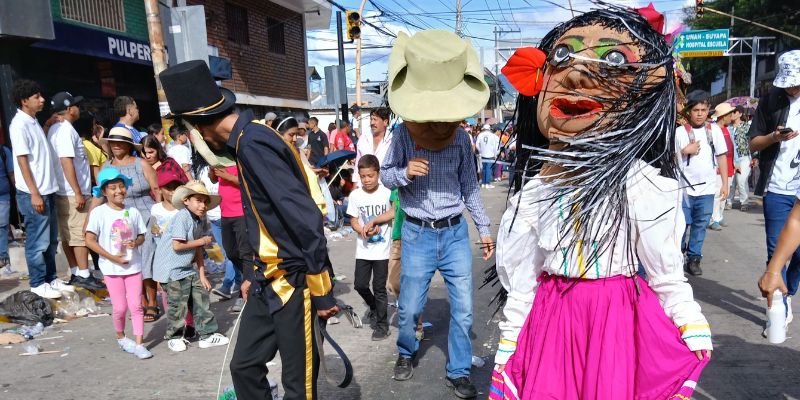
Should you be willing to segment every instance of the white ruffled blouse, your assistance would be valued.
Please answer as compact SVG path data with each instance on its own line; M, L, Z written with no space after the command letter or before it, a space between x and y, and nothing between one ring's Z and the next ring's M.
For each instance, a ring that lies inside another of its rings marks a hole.
M649 285L657 295L667 315L681 331L683 340L691 350L712 350L710 328L683 273L684 257L681 250L681 241L686 225L682 208L682 192L676 180L660 176L657 169L639 160L627 175L627 194L631 244L626 245L629 233L625 223L618 233L617 245L610 251L597 250L597 243L585 243L574 246L571 252L566 246L567 240L561 241L560 227L563 226L565 211L559 201L549 200L557 194L558 188L545 182L538 176L533 179L513 198L501 221L497 241L497 269L500 281L509 294L503 312L505 319L499 323L501 337L495 360L496 364L505 364L515 349L518 335L530 311L538 285L537 278L541 273L587 279L607 278L619 275L632 276L638 268L639 260L645 269ZM630 260L631 245L638 259Z

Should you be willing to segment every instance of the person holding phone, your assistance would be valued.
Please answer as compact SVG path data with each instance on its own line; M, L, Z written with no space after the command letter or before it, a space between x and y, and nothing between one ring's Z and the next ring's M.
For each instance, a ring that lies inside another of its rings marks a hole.
M776 249L778 238L788 219L796 200L796 194L800 188L800 141L797 137L800 132L800 50L794 50L785 53L778 58L779 70L773 83L774 87L766 96L761 97L749 131L751 151L757 151L761 172L754 194L763 196L763 209L765 225L768 265ZM782 275L790 296L796 295L800 278L800 250L795 249L792 255L787 268L783 268ZM791 296L787 297L787 306L791 317Z

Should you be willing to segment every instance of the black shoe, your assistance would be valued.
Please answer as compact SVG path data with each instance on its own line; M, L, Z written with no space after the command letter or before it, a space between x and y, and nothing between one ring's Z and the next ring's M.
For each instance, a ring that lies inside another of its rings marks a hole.
M469 399L477 397L477 391L474 385L470 381L468 377L461 377L453 379L447 377L445 382L448 387L452 388L455 395L460 398L465 399Z
M369 324L372 329L376 329L377 325L377 315L375 310L373 309L369 309L364 316L362 320L363 323L368 324Z
M398 356L394 369L394 374L393 379L399 381L405 381L411 379L413 375L413 367L411 358L406 358L402 356Z
M91 277L87 278L84 278L76 275L72 275L69 284L75 286L81 287L90 290L96 290L105 289L105 285L104 285Z
M696 256L692 257L689 257L688 261L685 268L688 273L693 276L701 276L703 272L700 266L701 258Z
M191 325L184 327L180 328L173 334L172 338L177 338L182 337L188 340L195 338L197 335L196 329L192 326Z
M382 328L378 328L373 331L372 337L372 341L381 341L387 339L390 335L390 331L387 329Z

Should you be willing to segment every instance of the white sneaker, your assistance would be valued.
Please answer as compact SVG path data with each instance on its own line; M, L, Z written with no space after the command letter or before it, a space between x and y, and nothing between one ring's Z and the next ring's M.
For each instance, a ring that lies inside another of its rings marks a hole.
M226 345L229 343L229 339L223 335L219 333L215 333L210 336L206 338L199 341L199 348L207 348Z
M49 283L44 283L34 288L31 288L30 291L41 297L49 299L57 299L62 297L61 291L53 289Z
M122 350L128 353L135 354L135 349L137 346L136 342L129 338L125 337L121 339L118 339L118 343L119 345Z
M57 278L50 282L50 286L54 289L60 291L65 291L74 292L75 290L74 286L68 284L64 281Z
M136 345L133 351L133 354L139 359L147 359L152 357L153 356L151 352L146 348L142 345Z
M188 341L186 339L182 338L178 338L174 339L170 339L168 342L168 347L171 351L178 352L186 351L187 349L187 345Z
M490 184L487 184L486 187L487 189L491 189L495 188L495 186Z

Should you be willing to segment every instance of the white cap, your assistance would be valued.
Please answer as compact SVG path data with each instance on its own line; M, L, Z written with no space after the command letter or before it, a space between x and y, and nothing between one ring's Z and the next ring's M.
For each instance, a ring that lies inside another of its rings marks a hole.
M489 124L484 124L482 128L482 130L491 130L491 125Z

